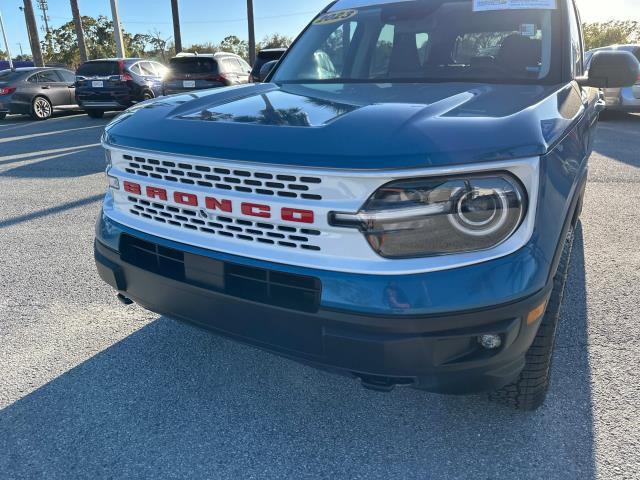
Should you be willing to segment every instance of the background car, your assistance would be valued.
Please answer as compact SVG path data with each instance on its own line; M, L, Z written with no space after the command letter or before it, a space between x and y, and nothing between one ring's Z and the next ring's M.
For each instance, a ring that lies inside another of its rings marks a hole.
M640 112L640 76L634 86L623 88L607 88L603 89L604 96L607 110L615 111L634 112ZM591 50L585 53L585 69L589 70L592 58L594 53L602 51L630 51L640 62L640 45L615 45Z
M164 80L163 90L165 95L174 94L197 90L223 87L248 83L248 77L251 71L250 65L238 55L224 52L213 54L202 54L182 53L171 59L169 65L169 70Z
M258 53L250 75L250 82L260 83L264 80L260 74L262 66L267 63L273 61L277 61L283 56L287 49L285 48L275 48L271 49L264 49L259 52Z
M124 110L133 104L153 98L162 94L162 78L166 71L166 67L160 63L139 58L115 59L102 59L89 61L80 66L76 73L76 97L78 105L85 110L90 117L99 118L103 116L105 111L113 111Z
M37 68L32 67L0 71L0 120L10 113L19 114L29 114L36 120L45 120L51 117L55 110L69 110L78 109L75 98L75 73L69 70L60 68Z

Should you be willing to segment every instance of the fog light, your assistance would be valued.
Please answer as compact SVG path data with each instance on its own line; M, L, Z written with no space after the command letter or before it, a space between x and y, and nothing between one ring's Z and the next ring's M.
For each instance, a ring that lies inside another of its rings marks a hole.
M502 343L502 338L498 335L489 334L485 335L478 336L478 343L484 348L488 350L492 350L496 349L500 347Z
M120 186L119 185L119 179L110 175L107 175L109 187L116 190L119 190Z

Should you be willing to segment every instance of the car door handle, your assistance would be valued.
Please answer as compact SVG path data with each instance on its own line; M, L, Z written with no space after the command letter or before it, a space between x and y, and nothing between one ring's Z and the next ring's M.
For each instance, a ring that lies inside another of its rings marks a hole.
M44 90L45 89L50 89L50 87L48 86L43 86L40 88Z
M76 87L74 86L76 85L68 85L67 87L71 89Z

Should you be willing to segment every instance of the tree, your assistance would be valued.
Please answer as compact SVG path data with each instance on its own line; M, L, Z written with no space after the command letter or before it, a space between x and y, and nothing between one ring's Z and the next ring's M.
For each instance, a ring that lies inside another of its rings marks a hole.
M586 50L618 44L622 44L633 43L640 40L640 22L636 21L611 21L603 23L588 23L584 24L584 32Z
M230 35L223 39L219 46L220 51L233 53L240 56L246 60L248 60L249 55L248 52L248 42L241 39L234 35Z
M80 62L80 57L74 21L70 21L55 29L50 32L43 43L45 51L45 58L47 62L61 63L70 66L77 66ZM116 49L113 30L113 23L105 16L94 17L83 16L82 21L87 49L89 59L112 57L116 56ZM146 34L131 34L123 31L125 49L130 57L143 56L151 42L151 36Z
M170 38L163 39L161 32L157 29L156 29L148 34L149 40L149 45L153 48L153 52L148 52L154 57L158 59L164 63L166 63L168 54L169 56L172 49L176 47L169 44Z
M265 36L258 46L258 50L273 48L288 48L292 42L292 38L282 34L274 33L275 34Z

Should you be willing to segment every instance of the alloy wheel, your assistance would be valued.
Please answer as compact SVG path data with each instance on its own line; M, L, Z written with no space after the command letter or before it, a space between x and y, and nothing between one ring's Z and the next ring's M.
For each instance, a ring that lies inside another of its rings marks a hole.
M52 112L51 104L47 100L43 98L37 98L34 103L34 111L37 117L41 119L45 119L50 117Z

